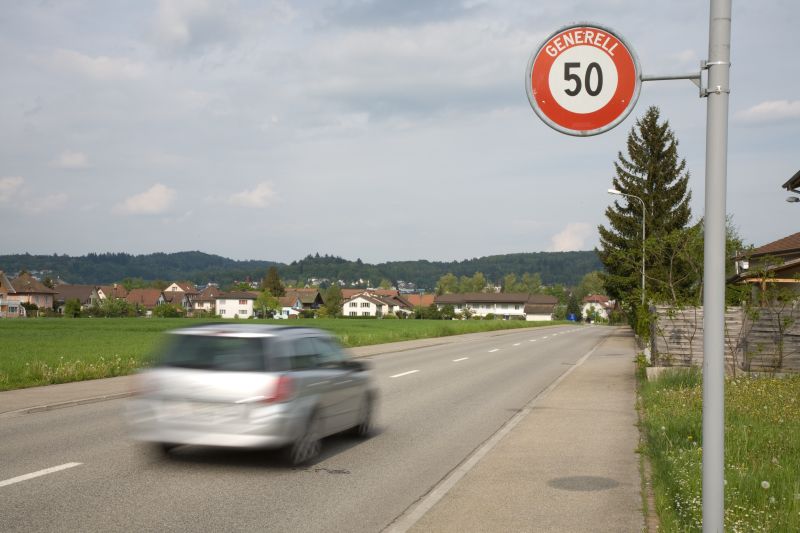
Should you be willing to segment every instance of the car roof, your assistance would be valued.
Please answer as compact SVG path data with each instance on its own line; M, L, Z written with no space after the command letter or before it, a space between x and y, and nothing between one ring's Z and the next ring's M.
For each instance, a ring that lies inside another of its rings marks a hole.
M241 324L219 323L207 323L194 326L191 326L169 331L169 334L211 336L256 337L294 336L314 334L312 335L318 335L331 336L328 332L313 328L294 326L287 326L263 324Z

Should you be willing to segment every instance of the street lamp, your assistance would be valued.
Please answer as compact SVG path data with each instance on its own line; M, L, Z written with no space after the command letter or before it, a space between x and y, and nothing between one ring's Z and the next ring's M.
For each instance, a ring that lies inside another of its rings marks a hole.
M641 198L635 195L624 193L615 189L608 189L609 194L635 198L641 202L643 211L642 216L642 274L641 278L642 292L642 308L645 304L645 248L646 230L645 232L646 224L645 222L646 218L646 210L644 202Z

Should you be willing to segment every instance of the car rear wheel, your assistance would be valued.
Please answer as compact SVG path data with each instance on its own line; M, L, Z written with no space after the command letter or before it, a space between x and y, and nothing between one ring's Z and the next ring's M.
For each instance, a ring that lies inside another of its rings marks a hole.
M304 433L292 444L288 447L288 457L289 463L293 466L300 466L308 463L318 456L321 450L320 427L320 420L318 414L314 412L311 416L306 426Z
M354 436L360 438L364 438L368 437L373 427L373 418L374 402L372 397L367 394L362 399L359 409L358 424L352 428L351 433Z

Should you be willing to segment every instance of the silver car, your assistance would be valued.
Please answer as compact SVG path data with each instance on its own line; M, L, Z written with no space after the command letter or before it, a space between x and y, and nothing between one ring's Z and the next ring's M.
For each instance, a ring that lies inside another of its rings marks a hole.
M210 324L171 331L159 352L156 365L138 375L137 392L128 402L128 418L133 438L157 444L166 452L179 445L200 445L255 448L285 448L291 465L300 465L312 461L320 452L321 438L347 430L360 437L368 436L372 424L377 392L364 362L349 359L330 334L312 328L241 324Z

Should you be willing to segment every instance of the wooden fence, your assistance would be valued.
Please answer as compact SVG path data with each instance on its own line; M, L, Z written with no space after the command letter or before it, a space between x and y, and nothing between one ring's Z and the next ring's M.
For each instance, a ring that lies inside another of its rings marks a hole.
M725 314L725 357L727 370L763 371L800 372L800 309L787 308L780 311L762 308L755 313L746 313L740 308L729 308ZM703 365L703 307L693 307L680 309L663 306L656 306L651 309L656 317L651 330L651 350L655 366L682 366Z

